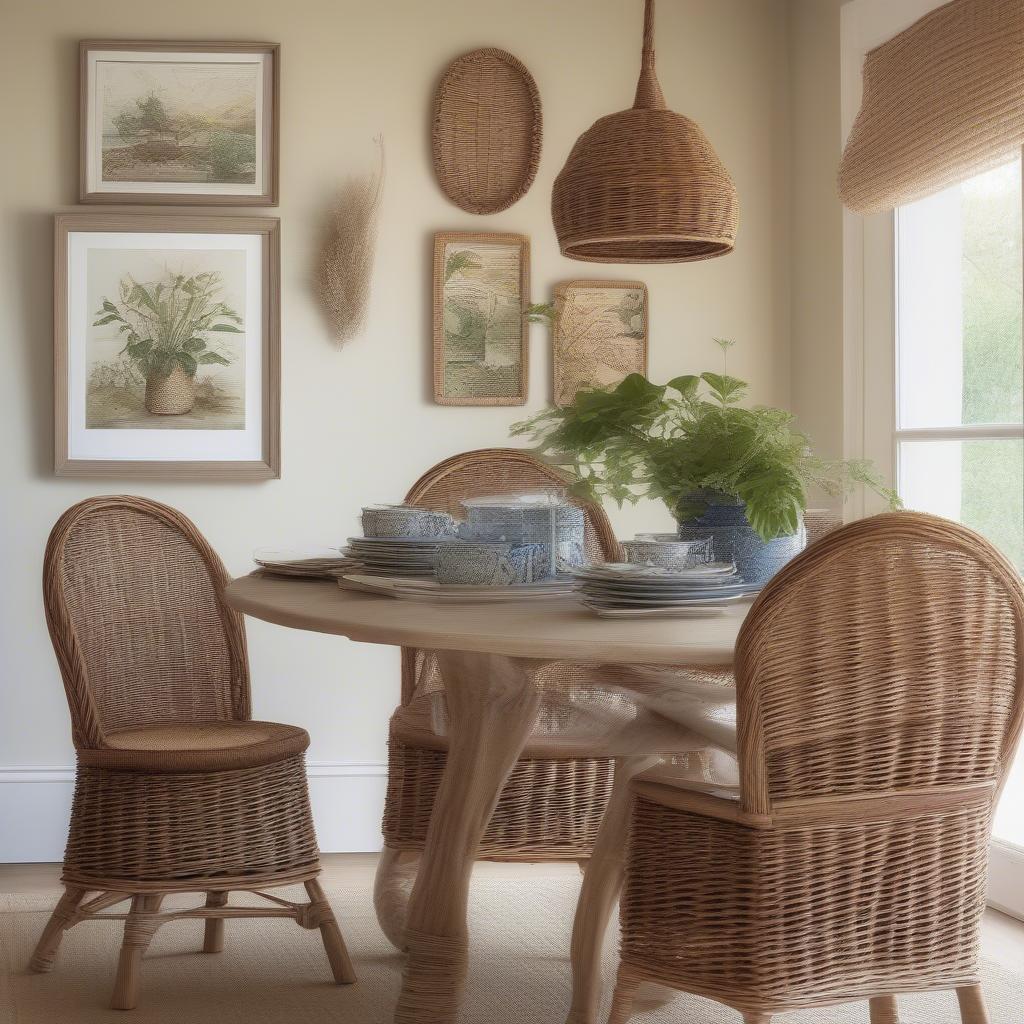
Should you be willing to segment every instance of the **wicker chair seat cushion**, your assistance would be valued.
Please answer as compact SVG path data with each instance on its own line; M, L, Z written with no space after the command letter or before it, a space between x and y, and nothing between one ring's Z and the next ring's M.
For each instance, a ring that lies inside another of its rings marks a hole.
M656 783L670 788L667 792L676 789L707 793L723 799L738 801L740 797L739 772L738 760L733 752L710 745L703 750L667 758L661 763L634 777L636 783ZM644 790L644 798L657 802L655 791Z
M275 763L304 752L309 746L309 733L298 727L270 722L221 720L171 722L114 731L105 735L106 748L79 750L79 762L83 765L133 771L214 771L252 767Z

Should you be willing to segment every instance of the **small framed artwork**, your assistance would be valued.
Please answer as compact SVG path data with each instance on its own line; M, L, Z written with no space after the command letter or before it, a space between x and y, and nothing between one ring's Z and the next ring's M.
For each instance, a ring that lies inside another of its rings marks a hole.
M553 343L553 399L557 406L570 405L581 388L614 386L631 373L647 374L648 354L648 302L646 285L636 281L573 280L557 285L555 292L555 311L552 335Z
M529 301L529 239L518 234L441 232L435 235L433 297L433 369L435 402L444 405L520 405L526 402L528 382L528 338L524 313Z
M279 224L276 218L77 213L56 216L55 230L55 468L57 475L164 478L261 479L279 477Z
M279 48L278 44L115 41L81 41L80 47L80 198L82 202L244 205L276 205L278 201L279 135Z

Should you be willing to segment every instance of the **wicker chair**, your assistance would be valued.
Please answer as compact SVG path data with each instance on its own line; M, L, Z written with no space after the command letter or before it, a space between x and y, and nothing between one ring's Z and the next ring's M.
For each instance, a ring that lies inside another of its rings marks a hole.
M225 918L288 917L307 929L319 927L336 983L355 981L341 932L317 878L320 869L304 771L308 734L297 727L250 720L249 675L243 621L221 598L227 575L220 560L191 522L173 509L139 497L113 496L88 499L65 512L50 535L44 562L44 608L70 708L78 768L63 874L65 892L44 931L31 960L31 970L51 969L64 931L83 920L125 920L125 929L112 1006L128 1010L136 1004L140 961L155 931L166 921L201 918L205 923L204 953L221 951ZM165 893L205 892L205 907L159 911ZM258 890L304 883L309 902L295 903ZM268 904L243 907L228 906L229 890L257 892ZM129 899L128 913L101 913Z
M479 849L479 859L525 861L584 860L590 855L611 789L614 767L613 757L594 757L585 744L571 737L571 711L573 703L613 699L581 683L574 665L549 665L536 681L543 695L538 728L506 784ZM375 899L379 920L389 940L401 947L405 904L426 836L435 797L446 764L447 738L443 733L443 686L429 653L406 648L402 653L402 703L390 721L389 776L383 824L385 847L378 872ZM459 454L438 464L417 481L406 496L406 502L463 516L462 499L566 484L566 478L521 450L486 449ZM581 502L586 514L585 545L589 561L619 559L622 553L601 507Z
M746 619L736 651L741 789L735 800L665 785L649 775L633 782L634 802L621 917L621 963L610 1023L626 1022L636 986L646 979L714 999L741 1011L747 1024L767 1024L776 1013L860 1000L869 1000L872 1024L896 1023L898 994L956 989L965 1024L987 1023L978 972L979 930L985 903L986 867L993 806L1024 723L1024 587L1018 574L989 543L961 526L923 514L903 512L863 520L833 532L791 563L765 588Z

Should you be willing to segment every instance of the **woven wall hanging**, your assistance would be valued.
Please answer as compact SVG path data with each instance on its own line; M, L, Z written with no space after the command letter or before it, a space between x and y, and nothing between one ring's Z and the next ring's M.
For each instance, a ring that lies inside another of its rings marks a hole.
M655 72L653 0L646 0L641 71L633 108L601 118L578 139L554 185L551 209L562 254L581 261L615 263L663 263L697 261L731 253L737 229L737 196L733 182L701 128L687 117L667 109Z
M863 101L846 146L839 173L839 194L846 207L863 214L876 213L924 197L1011 159L1024 142L1024 2L1020 0L956 0L939 8L866 55L863 72Z
M453 61L441 81L436 94L432 139L435 171L440 188L455 205L473 214L495 213L510 207L528 191L536 174L542 146L542 113L539 93L531 73L515 56L497 48L475 49Z

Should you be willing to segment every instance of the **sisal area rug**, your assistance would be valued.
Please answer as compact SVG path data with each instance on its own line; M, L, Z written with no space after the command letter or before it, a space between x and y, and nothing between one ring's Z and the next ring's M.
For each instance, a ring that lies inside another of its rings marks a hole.
M390 1024L403 961L382 936L373 914L369 884L327 887L360 976L357 985L339 988L327 983L329 975L318 933L301 930L289 921L259 920L227 921L225 951L216 955L199 954L202 926L200 922L173 922L159 931L143 964L140 1005L136 1011L125 1013L107 1009L116 964L120 924L84 922L66 935L55 970L47 975L30 975L23 968L57 895L0 896L0 1023L11 1024ZM460 1024L563 1024L569 1000L568 946L572 915L579 884L575 877L555 876L541 867L506 880L492 875L475 879L472 895L473 960ZM1024 1006L1024 963L1016 975L993 963L985 964L986 991L993 1024L1019 1024ZM680 994L671 1004L636 1016L637 1024L739 1024L739 1015L717 1004ZM954 1024L960 1020L953 995L906 997L901 1004L901 1024ZM865 1024L868 1009L864 1004L779 1017L776 1024ZM609 977L615 968L614 939L607 950Z

